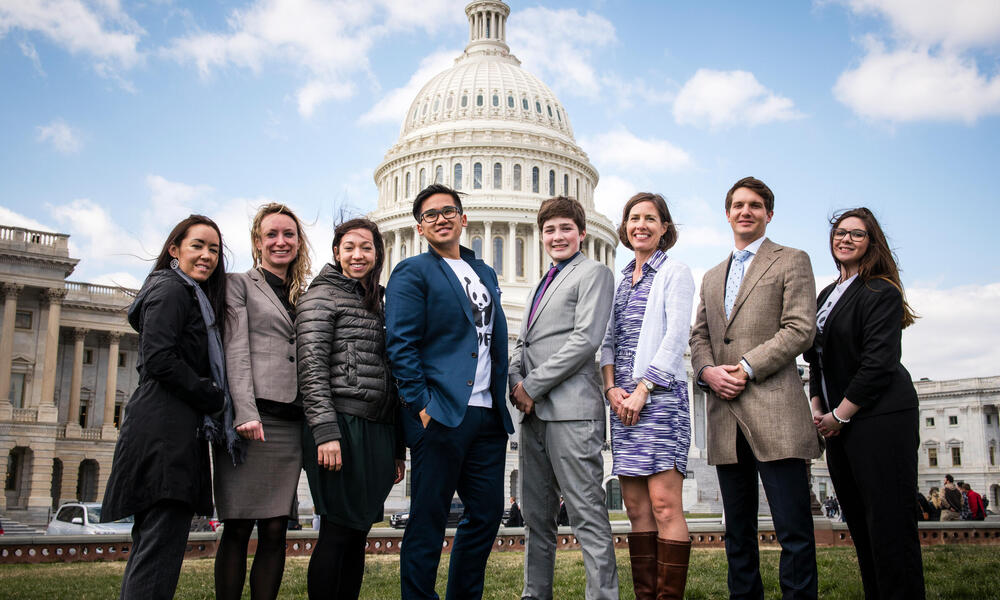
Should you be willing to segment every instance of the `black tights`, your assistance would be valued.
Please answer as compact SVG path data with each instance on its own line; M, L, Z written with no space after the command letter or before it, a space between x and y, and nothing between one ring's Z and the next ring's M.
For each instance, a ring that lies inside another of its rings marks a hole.
M334 523L322 516L318 539L312 553L308 569L308 591L310 600L356 600L359 596L364 573L365 547L368 531L352 529Z
M246 574L248 545L255 522L258 530L258 540L250 575L251 600L272 600L277 597L281 583L285 561L286 549L285 543L288 520L287 516L266 519L228 519L224 521L223 531L215 562L215 588L217 600L235 600L241 597Z

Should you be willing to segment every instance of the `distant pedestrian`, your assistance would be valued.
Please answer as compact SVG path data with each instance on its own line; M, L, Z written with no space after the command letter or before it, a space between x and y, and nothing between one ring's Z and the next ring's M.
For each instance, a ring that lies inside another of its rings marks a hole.
M521 511L518 503L514 497L511 497L511 502L506 526L511 527L522 527L524 523Z
M968 502L969 512L970 513L968 518L962 517L966 520L985 520L985 508L982 496L978 493L972 490L970 483L965 483L963 487Z
M963 501L961 492L957 487L951 474L946 474L944 482L943 499L941 516L940 521L951 521L960 520Z
M940 521L941 515L942 500L939 488L935 487L931 487L928 495L929 513L928 521Z

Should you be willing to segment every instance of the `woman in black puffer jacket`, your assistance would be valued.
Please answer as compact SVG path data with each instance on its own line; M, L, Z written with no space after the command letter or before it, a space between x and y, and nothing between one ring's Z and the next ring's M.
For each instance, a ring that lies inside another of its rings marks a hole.
M354 219L337 226L333 243L334 263L325 265L298 303L296 323L298 379L307 421L303 436L303 457L316 512L321 516L320 534L308 568L309 598L358 598L363 577L366 536L373 523L383 520L383 504L393 484L403 480L405 450L396 420L398 398L386 358L382 286L378 283L384 259L384 244L376 224L366 219Z

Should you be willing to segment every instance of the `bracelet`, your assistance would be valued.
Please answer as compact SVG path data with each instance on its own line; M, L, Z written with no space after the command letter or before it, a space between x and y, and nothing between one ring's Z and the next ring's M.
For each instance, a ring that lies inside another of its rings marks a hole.
M836 412L835 408L831 410L831 414L835 420L836 421L840 424L843 425L849 423L851 419L846 419L846 420L839 417Z
M613 385L608 387L604 390L604 397L606 397L608 392L616 386Z

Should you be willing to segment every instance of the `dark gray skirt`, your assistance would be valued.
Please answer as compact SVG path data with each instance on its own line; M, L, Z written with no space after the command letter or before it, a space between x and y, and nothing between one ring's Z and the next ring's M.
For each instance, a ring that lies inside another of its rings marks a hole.
M228 454L224 452L213 452L214 464L214 488L216 509L220 520L233 519L262 519L290 515L302 467L302 421L283 420L261 415L266 441L247 441L247 459L242 465L234 467Z

